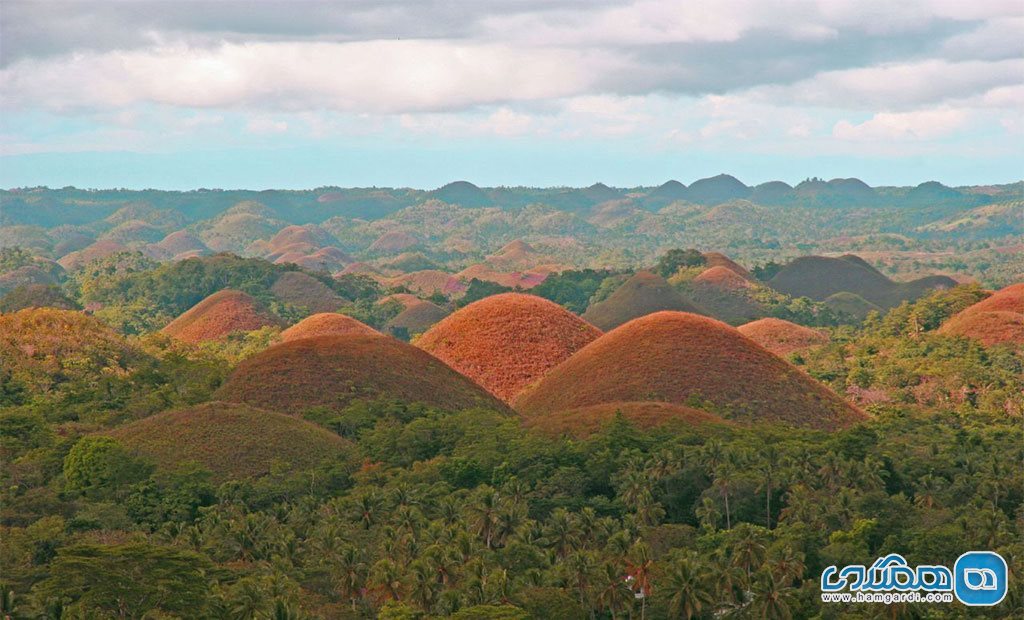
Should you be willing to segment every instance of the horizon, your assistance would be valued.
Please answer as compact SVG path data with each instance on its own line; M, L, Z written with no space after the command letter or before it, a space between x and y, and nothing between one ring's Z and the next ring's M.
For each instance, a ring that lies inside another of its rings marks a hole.
M784 11L762 2L606 2L390 4L386 12L372 4L290 3L203 2L180 5L140 0L125 3L6 1L0 10L0 185L149 188L256 187L291 189L324 186L438 187L453 178L473 179L478 186L586 186L599 179L614 187L645 186L679 176L701 179L725 169L755 185L773 179L857 177L874 186L909 186L932 178L952 187L1018 181L1024 156L1024 47L1020 46L1024 7L1018 2L868 4L844 1L800 3Z

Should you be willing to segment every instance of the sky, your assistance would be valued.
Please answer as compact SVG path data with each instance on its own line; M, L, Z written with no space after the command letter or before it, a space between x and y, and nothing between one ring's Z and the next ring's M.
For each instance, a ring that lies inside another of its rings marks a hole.
M1 1L0 6L0 187L192 188L433 187L461 178L482 185L581 186L599 182L629 188L731 173L750 185L776 179L796 183L808 177L858 177L873 185L914 185L931 179L954 185L1013 182L1024 178L1024 3L1020 0L527 0L171 1Z

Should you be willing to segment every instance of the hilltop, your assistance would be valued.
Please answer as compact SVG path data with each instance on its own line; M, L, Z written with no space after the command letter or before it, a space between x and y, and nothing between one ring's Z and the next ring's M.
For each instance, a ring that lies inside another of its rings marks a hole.
M987 346L1002 344L1024 345L1024 283L1004 287L987 298L968 307L950 318L940 327L939 332L943 334L961 336L976 340Z
M332 335L361 334L366 335L380 335L375 329L353 318L339 313L318 313L308 317L281 332L281 340L285 342L298 339Z
M514 293L506 293L485 298L464 307L437 324L416 341L416 345L475 381L500 399L508 402L526 386L543 377L545 373L600 335L601 331L554 303L536 296Z
M253 330L268 326L277 326L281 324L280 319L261 307L252 297L241 291L226 289L209 296L172 321L160 331L179 340L193 343L222 339L232 332Z
M739 326L737 330L742 334L777 355L782 356L811 347L827 343L829 339L826 335L819 331L783 320L774 318L765 318Z
M791 425L827 429L841 428L865 419L864 414L850 406L827 388L725 324L699 315L677 312L659 312L630 322L600 337L555 368L538 383L525 390L512 404L524 415L533 416L593 405L629 400L666 402L676 404L704 403L734 419L783 422Z

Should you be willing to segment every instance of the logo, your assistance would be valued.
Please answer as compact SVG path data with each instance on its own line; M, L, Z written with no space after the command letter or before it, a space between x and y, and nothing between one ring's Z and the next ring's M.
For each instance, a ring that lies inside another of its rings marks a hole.
M959 601L968 606L991 606L1000 603L1007 593L1007 564L1001 556L993 552L985 551L971 551L960 556L954 566L954 594Z
M878 602L886 604L901 602L952 603L955 599L968 606L992 606L1001 603L1007 592L1007 564L999 554L988 551L971 551L959 556L952 570L942 565L922 565L911 568L901 555L893 553L879 558L870 566L850 565L840 569L835 565L827 567L822 573L820 582L822 602Z

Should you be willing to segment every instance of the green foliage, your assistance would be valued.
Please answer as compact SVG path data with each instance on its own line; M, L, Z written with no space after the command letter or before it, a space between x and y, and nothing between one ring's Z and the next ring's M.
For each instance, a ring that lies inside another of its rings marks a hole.
M700 251L692 248L686 249L677 249L669 250L659 258L657 263L653 271L664 278L668 278L674 275L682 268L695 267L706 265L706 260Z
M34 264L33 254L26 249L18 246L9 246L0 248L0 273L8 272L21 267Z
M191 617L203 614L209 599L207 573L211 568L209 562L192 552L142 543L131 543L113 546L89 544L76 545L62 550L50 566L50 576L36 586L35 595L39 601L59 601L67 615L125 617L138 617L155 612Z
M143 479L148 475L149 466L133 457L113 438L88 436L79 440L65 457L63 471L68 489L98 496L108 495L132 483Z
M492 282L473 278L470 282L463 296L458 299L456 306L460 308L479 300L495 295L513 291L513 288L505 286Z
M604 270L585 269L565 271L548 276L542 283L532 288L530 293L550 300L561 305L570 311L579 314L583 313L603 282L614 273Z
M382 331L389 321L403 311L404 307L398 300L392 300L382 303L370 298L362 298L340 309L340 313L350 316L363 323Z

